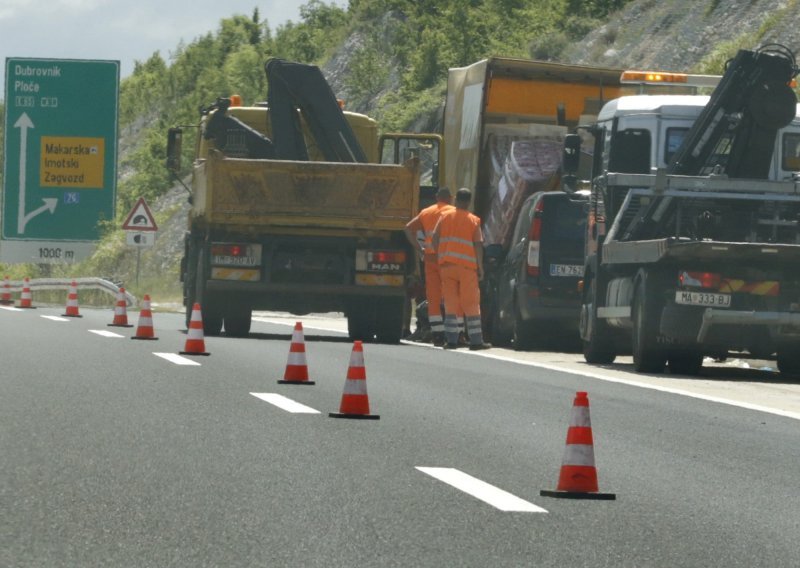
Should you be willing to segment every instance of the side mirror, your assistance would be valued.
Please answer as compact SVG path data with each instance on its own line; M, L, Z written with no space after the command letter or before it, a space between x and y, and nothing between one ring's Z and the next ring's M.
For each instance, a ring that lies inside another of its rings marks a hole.
M181 167L182 139L182 129L178 128L170 128L168 132L167 151L167 156L166 165L168 170L176 174L180 173Z
M581 137L577 134L569 134L565 136L562 163L563 174L562 179L562 189L568 193L573 193L577 188L577 174L579 170L581 145L582 144Z
M575 176L578 172L580 163L581 137L577 134L569 134L565 136L563 155L563 170L565 174Z

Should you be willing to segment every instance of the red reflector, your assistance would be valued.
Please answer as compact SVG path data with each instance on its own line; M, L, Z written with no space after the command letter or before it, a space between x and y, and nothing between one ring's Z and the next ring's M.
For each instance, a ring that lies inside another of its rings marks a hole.
M242 250L240 246L238 245L231 245L230 248L230 255L233 256L239 256L242 254Z
M540 273L540 270L538 266L534 266L528 265L527 268L527 273L529 276L538 277Z
M679 280L682 286L706 288L707 289L719 289L721 282L721 275L717 273L690 271L681 271L679 274Z
M369 253L369 259L371 262L384 263L404 263L406 260L406 253L403 251L374 251Z
M534 217L530 227L528 236L530 241L538 241L541 239L542 219L544 208L544 199L541 199L536 205L534 209Z

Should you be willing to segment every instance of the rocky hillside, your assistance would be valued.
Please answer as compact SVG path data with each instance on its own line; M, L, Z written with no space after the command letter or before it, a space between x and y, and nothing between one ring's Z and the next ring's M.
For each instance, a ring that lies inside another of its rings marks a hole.
M728 58L739 47L753 47L769 43L782 43L800 57L800 8L798 0L636 0L611 18L607 24L587 35L584 40L569 47L564 53L564 61L624 68L655 69L682 71L707 71L709 65Z

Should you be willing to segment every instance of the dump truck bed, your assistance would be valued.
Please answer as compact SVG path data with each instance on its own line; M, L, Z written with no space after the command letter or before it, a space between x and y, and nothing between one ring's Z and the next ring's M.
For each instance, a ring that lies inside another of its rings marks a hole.
M191 215L196 223L244 231L257 229L267 233L271 228L348 229L382 231L402 230L411 215L418 207L418 186L417 161L410 161L404 165L386 165L355 163L313 162L228 158L213 150L207 159L196 164L193 173L195 191Z

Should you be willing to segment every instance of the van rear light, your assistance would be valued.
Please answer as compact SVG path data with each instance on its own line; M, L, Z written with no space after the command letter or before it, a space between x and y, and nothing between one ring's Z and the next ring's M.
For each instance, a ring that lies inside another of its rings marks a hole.
M679 271L679 281L681 286L686 287L691 287L716 290L720 289L721 281L721 275L717 273L694 271Z
M540 242L531 240L528 244L527 267L527 274L530 276L538 277L540 273L539 267L540 259Z
M540 266L540 244L542 229L542 223L544 208L544 199L540 199L534 208L533 217L529 231L528 236L527 274L534 277L538 277L540 273L539 264Z

